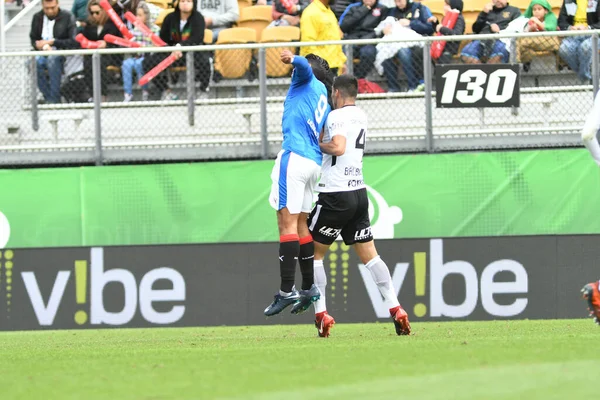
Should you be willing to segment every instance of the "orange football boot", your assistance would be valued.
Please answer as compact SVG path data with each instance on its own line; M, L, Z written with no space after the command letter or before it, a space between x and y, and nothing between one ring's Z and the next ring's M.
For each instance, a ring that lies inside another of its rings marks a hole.
M315 325L318 330L319 337L329 337L331 329L335 323L335 319L326 312L328 311L324 311L314 315L316 316Z

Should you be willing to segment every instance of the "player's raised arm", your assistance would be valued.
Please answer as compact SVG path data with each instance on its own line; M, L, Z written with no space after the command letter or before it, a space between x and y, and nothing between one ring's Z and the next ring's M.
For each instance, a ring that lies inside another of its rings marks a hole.
M301 83L309 80L312 74L312 70L309 64L305 57L294 55L290 50L283 50L280 55L281 61L285 64L292 64L295 68L294 72L292 76L292 83Z

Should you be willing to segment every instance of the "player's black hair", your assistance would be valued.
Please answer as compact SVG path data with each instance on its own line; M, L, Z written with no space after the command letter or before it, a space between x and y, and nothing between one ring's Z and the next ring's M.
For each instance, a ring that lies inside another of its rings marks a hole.
M312 53L310 53L305 57L311 66L313 73L318 80L322 82L325 86L327 91L327 96L329 104L333 108L331 96L334 76L330 69L328 62L323 58Z
M356 98L358 93L358 82L355 76L348 74L343 74L336 77L334 81L332 86L334 90L339 90L343 97L350 98Z

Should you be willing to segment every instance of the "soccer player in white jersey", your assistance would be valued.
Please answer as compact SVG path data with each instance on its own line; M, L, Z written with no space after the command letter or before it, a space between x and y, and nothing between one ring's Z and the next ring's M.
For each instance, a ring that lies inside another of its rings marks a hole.
M592 157L598 166L600 166L600 146L598 142L597 135L600 129L600 91L596 95L593 107L586 120L581 136L584 144L589 151ZM595 281L584 286L582 290L583 298L588 302L588 309L595 322L600 325L600 281Z
M281 283L280 288L273 301L264 311L265 316L271 316L279 313L292 304L291 312L295 314L306 310L320 295L313 281L314 277L313 263L314 257L314 244L307 226L307 218L312 206L314 189L319 176L322 155L319 145L319 137L331 108L328 101L331 83L331 77L327 61L310 53L305 57L297 56L285 49L281 54L281 62L294 65L290 87L285 100L282 122L283 139L282 148L277 157L271 174L272 186L269 198L270 203L277 213L277 221L280 235L279 258ZM296 290L294 283L297 262L299 263L302 276L302 287L300 291Z
M597 135L600 129L600 90L595 98L595 100L592 109L588 115L583 129L581 134L582 140L585 146L589 151L592 157L598 166L600 166L600 146L597 137Z
M322 296L314 303L316 316L315 324L321 337L328 337L335 320L326 312L325 292L327 280L323 264L324 255L340 233L346 244L352 246L363 264L365 264L387 304L398 335L409 335L411 330L407 314L398 301L388 267L378 254L374 242L369 221L367 191L363 180L362 161L367 135L367 115L355 104L357 95L358 83L353 75L343 74L335 79L332 93L334 110L329 114L320 143L321 150L324 154L320 181L317 186L319 197L309 217L309 229L313 237L315 249L314 271L315 275L314 280Z

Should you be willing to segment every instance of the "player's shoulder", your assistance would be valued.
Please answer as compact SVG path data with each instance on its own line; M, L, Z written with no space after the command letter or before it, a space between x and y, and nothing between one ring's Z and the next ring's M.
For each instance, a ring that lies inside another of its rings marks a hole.
M356 106L345 106L340 108L334 109L329 113L329 118L336 119L345 119L347 120L361 118L366 118L366 114L360 107Z
M329 113L327 119L328 123L340 121L344 121L347 117L347 113L343 112L344 108L339 108L341 109L332 109Z

